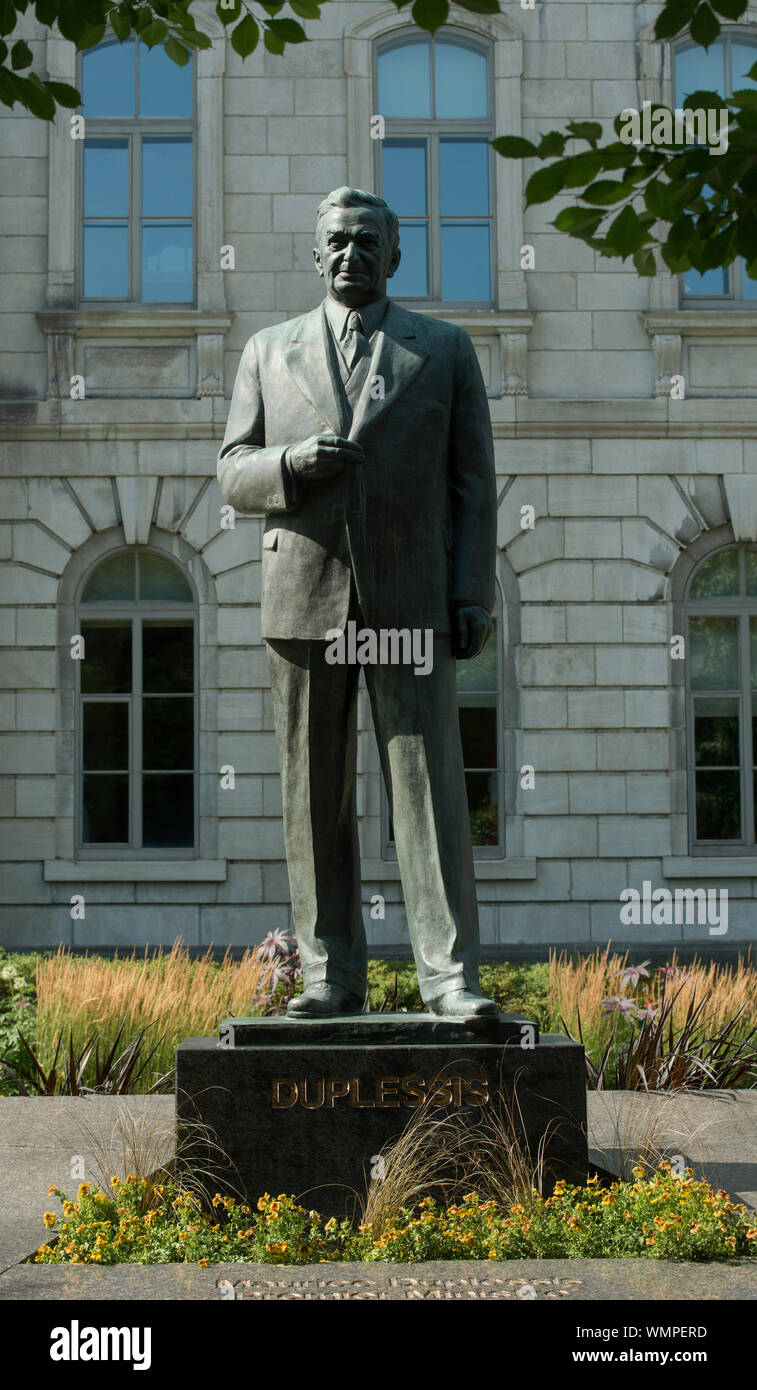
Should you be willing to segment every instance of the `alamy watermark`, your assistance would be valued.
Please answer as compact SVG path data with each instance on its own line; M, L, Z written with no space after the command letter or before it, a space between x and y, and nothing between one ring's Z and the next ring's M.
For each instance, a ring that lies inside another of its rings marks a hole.
M427 675L433 670L433 629L383 628L378 629L364 628L359 629L355 620L349 620L344 631L330 628L325 634L325 641L329 644L325 653L325 659L328 665L396 665L401 664L414 666L416 675Z
M730 113L727 107L670 109L645 100L641 112L636 108L624 108L620 115L619 139L625 144L664 146L686 144L709 145L713 154L721 155L727 153Z
M624 888L619 896L622 905L619 916L622 925L707 925L711 936L726 935L728 928L728 890L721 888L678 888L674 890L659 887L653 891L651 880L643 880L641 892L633 888Z

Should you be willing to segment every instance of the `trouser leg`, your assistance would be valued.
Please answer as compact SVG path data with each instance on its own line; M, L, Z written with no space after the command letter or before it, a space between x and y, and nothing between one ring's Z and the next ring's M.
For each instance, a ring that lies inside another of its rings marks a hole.
M433 669L428 675L416 675L411 665L379 665L365 669L384 776L392 808L395 840L410 933L423 1000L463 987L478 989L479 930L471 840L456 697L455 666L448 635L435 636Z
M268 640L268 648L274 716L280 765L285 839L295 932L298 942L305 986L327 980L362 995L366 989L367 949L362 914L356 795L357 699L358 669L353 666L325 664L325 642Z

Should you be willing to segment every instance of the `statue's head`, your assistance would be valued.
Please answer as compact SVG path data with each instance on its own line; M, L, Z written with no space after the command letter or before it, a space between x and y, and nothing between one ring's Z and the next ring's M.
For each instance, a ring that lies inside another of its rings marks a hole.
M328 295L336 301L356 308L381 298L386 292L386 281L395 273L400 261L398 218L383 199L372 193L344 186L329 193L317 208L316 245L313 250L316 267L325 282Z

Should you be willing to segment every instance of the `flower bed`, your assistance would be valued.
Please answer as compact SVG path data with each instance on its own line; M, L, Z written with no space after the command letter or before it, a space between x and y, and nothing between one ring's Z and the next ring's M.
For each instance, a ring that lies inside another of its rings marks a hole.
M506 1209L471 1192L456 1204L442 1207L428 1196L413 1209L401 1208L381 1229L324 1219L286 1195L260 1197L255 1208L218 1193L208 1206L194 1193L182 1190L171 1180L155 1185L143 1178L112 1179L110 1192L83 1182L74 1201L52 1187L62 1206L62 1218L46 1212L45 1223L57 1237L55 1245L43 1245L32 1259L35 1263L69 1264L262 1262L276 1264L352 1261L415 1261L469 1259L645 1257L674 1260L720 1260L754 1253L757 1236L754 1213L695 1177L691 1169L678 1179L665 1161L650 1179L635 1167L632 1182L616 1182L604 1189L594 1177L584 1187L559 1182L548 1199L533 1190L529 1198Z

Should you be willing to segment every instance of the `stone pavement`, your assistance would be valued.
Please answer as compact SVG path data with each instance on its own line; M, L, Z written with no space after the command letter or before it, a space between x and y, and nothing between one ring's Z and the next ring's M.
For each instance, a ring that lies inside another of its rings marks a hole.
M171 1153L174 1101L172 1096L74 1098L0 1098L0 1299L316 1299L519 1299L582 1300L609 1299L752 1299L757 1297L757 1269L754 1262L736 1261L721 1265L694 1265L642 1260L572 1261L449 1262L433 1265L357 1265L278 1267L241 1264L201 1268L194 1266L120 1266L103 1269L25 1265L21 1262L47 1237L41 1214L56 1204L47 1194L51 1184L71 1193L83 1174L88 1179L134 1168L133 1151L148 1147L154 1160ZM737 1092L647 1096L634 1093L589 1093L589 1145L593 1161L616 1172L636 1142L645 1141L680 1159L737 1199L757 1209L757 1092Z

